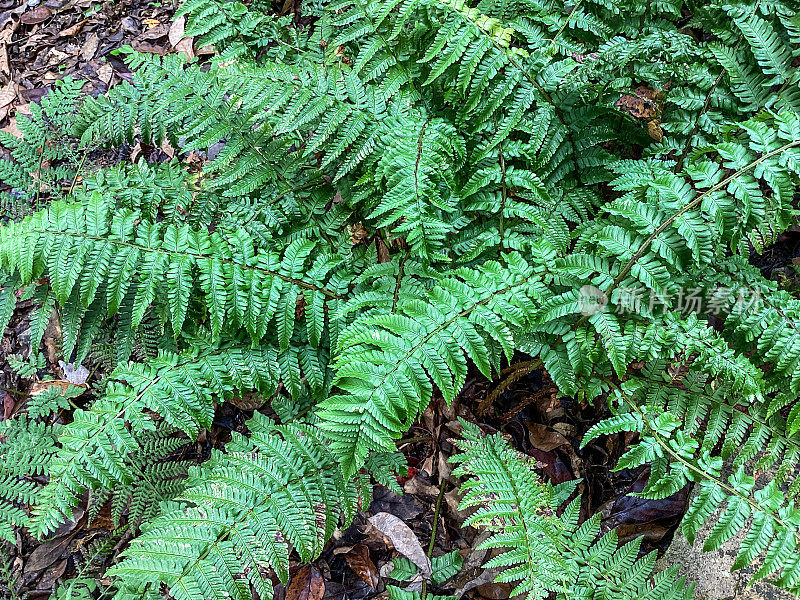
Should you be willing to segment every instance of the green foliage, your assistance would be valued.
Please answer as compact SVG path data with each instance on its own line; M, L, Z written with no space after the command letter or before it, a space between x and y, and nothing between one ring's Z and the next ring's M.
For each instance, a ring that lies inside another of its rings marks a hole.
M160 583L167 587L171 596L179 600L215 597L230 593L234 599L250 600L252 588L260 598L272 598L272 584L267 573L273 568L284 584L289 576L289 548L294 548L304 562L320 554L324 544L342 519L346 525L353 517L360 494L358 483L344 479L339 465L314 428L302 425L278 426L258 414L248 425L251 433L248 439L236 434L224 453L218 452L191 475L188 487L175 502L165 505L161 515L148 523L126 552L124 560L110 572L118 578L120 588L115 598L157 597Z
M458 550L454 550L438 557L432 557L431 561L432 565L432 576L433 582L437 585L441 585L448 580L456 575L460 570L463 563L463 559Z
M62 428L58 438L61 447L49 470L50 481L42 491L33 518L32 531L41 536L55 530L80 501L80 496L87 490L104 490L115 493L115 503L125 503L126 496L136 503L157 501L158 497L139 497L149 486L170 491L172 485L160 479L169 479L180 465L154 466L149 464L154 457L164 456L174 449L162 440L153 414L159 414L166 425L195 438L201 429L210 427L213 417L212 394L228 397L242 389L258 389L271 394L276 386L269 349L260 348L221 348L209 345L203 350L188 351L180 355L166 354L145 364L132 364L116 368L110 375L105 395L95 401L89 409L78 409L73 414L73 421ZM140 507L136 512L149 509Z
M72 165L85 150L77 147L71 138L71 125L76 115L83 82L67 78L51 90L39 104L31 103L31 119L18 118L18 127L23 137L17 137L5 131L0 131L0 144L12 152L13 160L0 160L0 180L12 189L0 193L0 216L4 219L19 219L42 207L45 197L62 197L77 174L77 170Z
M667 599L688 599L693 597L693 585L685 585L683 578L675 578L677 566L653 575L655 552L639 559L641 537L618 548L616 534L612 531L597 539L600 527L599 517L595 516L579 526L580 498L570 501L559 516L556 510L573 494L577 480L556 486L542 481L535 471L533 459L515 451L498 435L484 437L477 426L464 422L464 440L458 442L463 452L450 459L458 465L453 475L469 477L460 488L465 493L459 509L477 508L465 523L487 529L493 534L479 548L500 548L501 552L485 564L484 568L502 568L496 581L517 583L511 594L525 594L527 599L544 598L553 592L558 599L572 598Z
M456 399L471 367L492 378L520 351L540 361L563 395L608 400L616 414L591 433L640 432L620 466L650 465L647 496L661 498L692 482L701 491L683 524L690 537L718 506L726 511L707 548L746 530L737 568L763 557L756 574L798 591L800 392L800 301L767 280L749 261L794 224L800 169L800 18L793 3L780 0L605 2L414 0L305 2L300 22L236 2L189 0L179 9L198 44L212 44L219 54L199 61L120 50L134 77L98 98L80 98L78 83L65 81L20 126L26 140L2 139L13 160L0 162L0 176L20 201L0 231L0 319L9 322L18 294L38 305L31 319L32 358L17 370L33 376L47 320L59 318L65 362L97 361L108 374L59 428L34 400L0 449L50 481L33 499L18 468L2 463L6 518L42 537L55 530L88 495L92 517L110 503L113 518L142 531L112 574L119 598L246 598L269 595L268 569L285 576L289 545L306 561L316 556L341 515L348 521L367 474L394 488L404 465L394 446L434 398ZM489 544L509 548L493 561L529 596L633 593L632 597L685 597L668 574L649 579L653 558L636 559L638 541L618 549L612 533L597 540L597 519L578 524L575 500L558 516L569 487L553 488L496 438L479 439L470 428L459 473L470 475L465 502L479 507L473 522L497 532ZM282 425L252 416L249 438L240 434L184 481L185 461L172 451L211 427L216 405L236 397L258 398ZM95 156L136 142L176 150L168 163L100 165ZM774 482L763 484L753 476L760 468L774 469ZM523 488L509 485L509 467L526 479ZM201 170L182 161L190 152L205 161ZM485 506L487 488L502 500ZM34 500L30 523L21 505ZM390 587L397 599L415 593Z
M0 542L16 543L15 527L29 526L30 521L26 506L33 504L39 492L39 487L30 477L46 474L57 451L56 440L58 427L36 417L44 417L59 409L65 396L56 393L52 387L32 399L36 409L30 414L24 413L0 422Z
M431 580L435 585L440 586L459 572L463 563L463 559L458 550L454 550L438 557L431 557ZM389 575L390 578L400 582L407 581L417 576L420 572L419 568L407 558L402 556L393 559L392 564L392 570Z

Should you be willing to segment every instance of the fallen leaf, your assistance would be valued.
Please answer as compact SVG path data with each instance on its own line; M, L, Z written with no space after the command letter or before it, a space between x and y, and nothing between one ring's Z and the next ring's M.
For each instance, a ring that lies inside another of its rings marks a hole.
M89 370L82 365L75 366L73 363L65 364L63 360L59 360L59 365L65 373L65 379L70 383L79 385L85 383L90 374Z
M376 567L370 557L368 548L363 544L358 543L350 551L345 554L345 559L350 567L358 577L374 590L377 590L379 575Z
M6 43L0 43L0 73L4 73L10 76L11 74L7 49Z
M66 535L48 540L44 542L35 548L26 562L23 573L27 574L40 571L48 567L61 557L62 553L67 549L72 538L78 530Z
M0 43L6 44L10 44L13 34L19 26L19 20L15 19L8 21L0 32Z
M3 403L3 420L7 420L13 412L15 406L15 402L12 395L7 392L3 392L4 396Z
M182 16L172 22L169 32L168 37L170 44L174 47L184 37L185 31L185 16Z
M9 120L9 125L0 129L0 131L3 131L18 138L23 139L24 137L23 133L18 129L16 122L16 117L11 117Z
M475 591L483 597L489 600L503 600L509 597L511 590L511 585L504 582L497 583L491 582L493 583L485 583L475 587Z
M138 52L163 56L168 53L169 49L161 45L157 45L137 39L131 42L131 47Z
M88 19L85 19L59 32L59 37L71 37L77 35L88 21Z
M636 96L628 95L623 95L615 102L614 106L627 112L637 118L650 119L656 116L659 112L657 106L650 100Z
M641 85L636 87L634 91L636 96L650 100L654 102L661 102L665 96L663 91L653 89L643 85Z
M184 54L188 60L192 60L195 56L192 37L185 37L185 18L183 16L173 22L170 28L168 38L171 45L176 51Z
M649 137L658 142L661 142L663 139L663 131L661 127L658 119L653 119L648 122L647 130Z
M532 422L527 422L526 424L529 431L529 438L531 445L540 450L545 452L549 452L554 449L562 446L569 445L569 440L561 434L553 429L541 424Z
M45 346L46 356L49 364L57 364L57 359L62 343L62 332L57 311L54 309L49 316L47 324L43 335L42 342Z
M108 86L110 85L111 80L113 76L113 67L108 63L103 63L97 70L97 75L100 80Z
M293 577L286 591L286 600L321 600L325 592L325 583L320 570L316 567L312 565L304 565Z
M51 568L46 570L38 583L39 589L48 589L52 588L58 578L60 578L65 572L69 560L66 558L58 562Z
M169 31L168 25L164 24L160 24L154 27L149 28L139 35L137 39L142 40L155 40L163 37L168 35Z
M4 88L0 89L0 120L4 119L8 114L17 95L18 88L17 84L11 81Z
M176 151L169 143L166 139L163 139L160 149L171 159L175 157Z
M81 58L86 61L89 61L94 58L99 45L99 36L95 33L91 33L86 39L81 49Z
M193 43L193 38L187 37L179 41L174 47L177 52L182 53L187 57L187 60L191 61L195 56L194 48Z
M382 512L369 518L369 522L389 539L396 550L408 558L419 567L426 577L430 577L432 572L431 565L417 537L406 523L394 515Z
M41 23L50 17L52 13L46 6L39 6L31 10L26 12L21 16L20 20L23 24L30 25Z

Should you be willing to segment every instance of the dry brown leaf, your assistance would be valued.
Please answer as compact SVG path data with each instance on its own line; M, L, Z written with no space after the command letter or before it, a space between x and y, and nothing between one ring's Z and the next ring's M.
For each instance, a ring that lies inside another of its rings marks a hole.
M7 420L13 413L16 404L13 397L9 392L3 392L3 401L2 405L3 411L3 420Z
M312 565L305 565L295 574L286 590L286 600L321 600L325 592L325 582L319 569Z
M146 30L138 36L138 39L143 40L156 40L168 35L169 29L168 25L164 24L160 24L152 28Z
M345 554L345 559L350 567L361 580L374 590L377 590L379 579L378 571L370 557L368 547L360 543L354 546L350 551Z
M45 571L38 583L38 589L51 589L54 585L57 579L61 577L66 570L67 565L69 561L66 557L56 563L50 568Z
M5 26L0 32L0 43L6 44L10 44L13 34L19 26L19 20L14 19L9 22Z
M113 67L108 63L103 63L97 70L97 75L100 80L108 86L110 85L111 80L113 76Z
M91 33L86 39L81 49L81 58L86 61L89 61L93 59L99 46L99 36L95 33Z
M396 516L382 511L369 519L370 523L390 540L396 550L405 556L418 566L426 577L430 577L432 571L430 561L427 557L417 537L407 524Z
M12 81L0 90L0 121L4 119L8 114L12 107L17 95L18 88L17 84Z
M194 48L193 43L193 38L187 37L180 40L174 47L177 52L182 53L187 57L187 60L192 60L195 56Z
M160 147L163 152L171 159L175 157L176 151L169 143L165 138L162 142Z
M623 95L615 102L614 106L628 113L637 118L650 119L656 116L659 112L657 106L650 100L636 96L628 95Z
M11 74L8 55L7 47L7 43L0 43L0 73L4 73L10 76Z
M653 89L644 85L640 85L635 88L634 92L636 96L647 99L654 102L659 102L663 101L665 95L663 91Z
M529 439L532 446L544 452L548 452L562 446L569 446L569 440L560 433L554 429L538 423L532 422L526 422L529 433Z
M185 18L183 16L173 22L170 28L168 38L172 46L176 51L184 54L188 60L192 60L195 56L192 37L185 37Z
M45 346L46 356L49 364L57 364L58 356L61 347L62 339L62 333L58 313L54 308L49 317L47 325L42 338L42 342Z
M46 7L42 5L26 12L21 16L20 20L23 24L30 25L41 23L50 17L53 13Z
M660 121L657 119L653 119L648 122L648 126L647 128L648 134L654 141L661 142L663 139L663 131L660 125Z
M23 139L24 137L23 133L18 129L16 121L16 117L11 117L9 120L9 125L0 129L0 131L3 131L18 138Z
M503 582L497 583L491 582L493 583L485 583L476 587L475 590L480 596L489 600L503 600L509 597L511 589L512 589L510 584Z
M88 21L88 19L85 19L71 26L66 28L59 32L59 37L71 37L76 35L82 30L84 26Z
M131 41L131 47L138 52L163 56L168 53L169 49L164 46L150 43L139 39Z
M182 16L177 19L173 21L170 27L168 38L170 43L173 47L184 37L185 31L185 16Z
M35 548L26 562L23 573L27 574L40 571L55 563L62 555L69 545L71 540L78 530L63 536L47 540Z

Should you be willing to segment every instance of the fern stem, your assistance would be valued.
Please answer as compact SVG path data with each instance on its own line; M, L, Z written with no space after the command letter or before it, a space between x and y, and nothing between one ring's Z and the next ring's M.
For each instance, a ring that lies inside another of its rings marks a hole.
M569 18L573 16L576 12L580 6L583 0L578 0L567 17L563 22L561 26L554 36L549 45L553 46L565 29L569 22Z
M431 537L426 555L429 561L431 560L436 537L437 528L441 506L445 485L447 480L442 477L439 493L437 497L433 518ZM421 595L421 600L426 600L427 596L427 580L423 579Z

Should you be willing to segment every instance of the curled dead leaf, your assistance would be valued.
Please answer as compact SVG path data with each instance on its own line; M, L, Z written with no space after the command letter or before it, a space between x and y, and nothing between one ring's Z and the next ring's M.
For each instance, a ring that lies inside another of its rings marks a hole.
M294 575L286 591L286 600L321 600L325 592L325 583L320 570L316 567L312 565L305 565Z
M366 545L359 543L352 547L345 555L345 559L348 565L361 580L374 590L377 590L379 579L378 571L369 554L369 550Z
M396 516L385 512L381 512L369 518L369 523L390 540L395 549L409 559L418 566L426 577L430 577L432 570L431 565L417 537L407 524Z
M61 37L71 37L76 35L82 30L84 26L88 21L88 19L85 19L75 24L60 31L58 35Z

